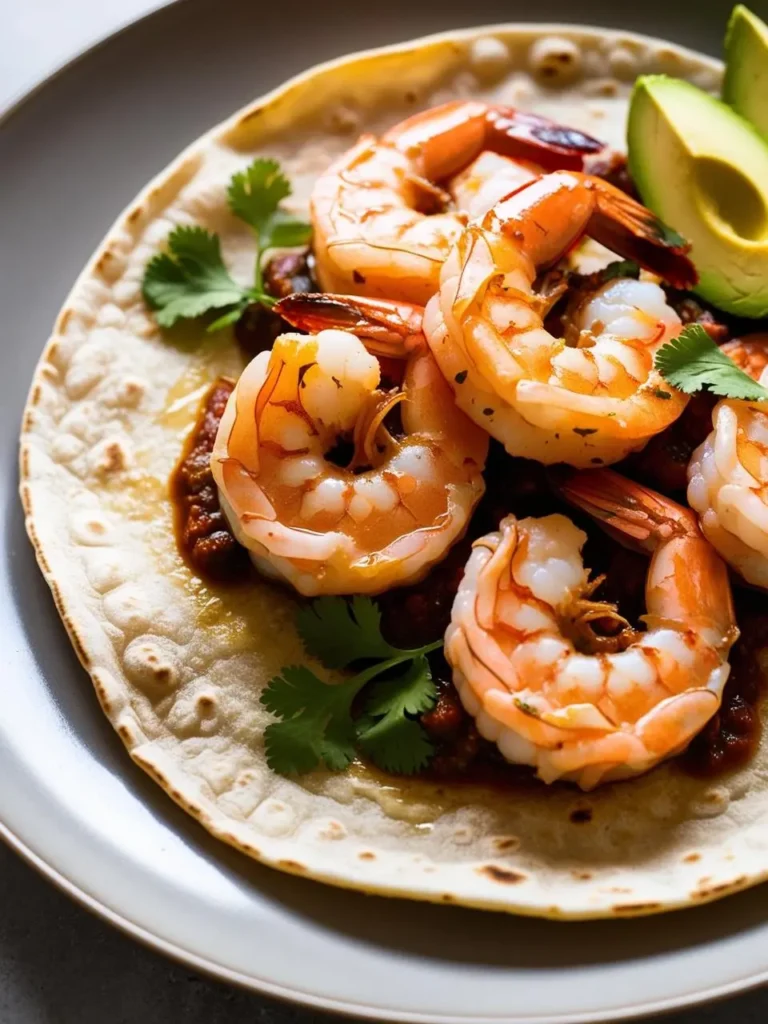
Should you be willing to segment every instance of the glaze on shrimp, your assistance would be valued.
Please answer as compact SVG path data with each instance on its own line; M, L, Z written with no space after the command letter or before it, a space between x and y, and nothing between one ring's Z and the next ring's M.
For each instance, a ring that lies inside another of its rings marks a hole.
M365 136L317 179L310 202L318 280L324 291L376 296L424 304L438 288L440 266L467 222L467 213L477 217L503 196L544 169L565 168L583 169L590 158L610 163L611 155L603 144L578 131L560 126L542 117L474 101L456 101L419 113L392 128L382 137ZM445 209L453 197L459 210Z
M368 303L370 322L356 306L358 333L364 334L368 322L375 347L400 359L400 385L381 388L381 364L355 334L328 329L312 335L284 334L246 367L229 401L218 432L211 462L223 509L239 542L248 548L255 565L266 574L286 579L301 594L374 593L419 579L461 537L484 490L482 475L488 444L487 436L453 407L451 395L420 332L387 348L373 312L382 316L408 314L419 324L422 312L393 309L385 303ZM398 410L401 424L388 427L388 418ZM315 309L314 323L322 323Z
M537 275L586 235L658 272L673 284L691 285L696 275L679 239L674 239L649 211L603 180L574 172L554 172L526 184L464 230L441 270L440 291L426 306L424 325L428 341L461 409L503 443L509 453L550 464L562 461L581 468L618 461L673 422L685 407L687 397L668 386L654 368L654 354L663 343L679 333L680 321L655 283L625 279L608 282L582 307L574 324L575 339L555 338L543 326L547 302L533 290Z
M608 470L576 474L564 487L565 496L623 538L652 552L646 583L646 632L635 631L610 605L596 601L580 554L586 535L562 514L518 520L511 515L503 520L498 531L476 541L453 607L444 650L461 700L483 737L495 743L507 761L534 766L542 781L571 780L587 790L609 780L638 775L683 749L718 710L729 671L728 655L737 635L726 567L702 535L691 511ZM595 619L613 618L620 631L612 637L597 636L590 628Z

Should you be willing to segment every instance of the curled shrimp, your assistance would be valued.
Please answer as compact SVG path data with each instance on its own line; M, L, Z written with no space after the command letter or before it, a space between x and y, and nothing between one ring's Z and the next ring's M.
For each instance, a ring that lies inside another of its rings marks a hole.
M656 349L680 331L680 318L667 304L662 289L650 282L625 279L608 282L580 311L573 345L543 328L546 301L533 290L540 269L553 263L586 234L679 285L695 282L695 273L682 244L645 208L603 180L575 172L553 172L522 186L464 231L441 269L440 291L426 306L424 325L428 341L461 409L503 443L509 453L547 463L566 462L581 467L618 461L674 421L684 409L687 398L665 384L653 365Z
M310 204L318 279L324 291L378 296L424 304L437 289L440 266L466 223L466 213L478 214L541 170L562 167L582 169L589 157L606 161L607 147L590 137L537 116L476 101L454 101L418 114L393 127L383 137L364 136L322 175L314 186ZM452 194L463 213L443 210Z
M768 589L768 402L723 399L717 403L712 413L713 429L693 454L688 467L688 502L698 512L703 533L724 559L749 583ZM764 385L768 386L768 335L756 335L727 343L722 348L744 371Z
M239 542L249 549L255 565L266 574L283 578L302 594L374 593L421 578L462 535L484 490L482 474L488 447L488 436L453 408L451 395L420 332L421 311L373 301L356 308L358 334L372 333L371 348L401 360L388 368L401 382L383 389L381 363L355 334L329 329L310 335L282 334L269 352L261 353L246 367L231 396L217 435L211 463L224 511ZM375 316L417 324L417 329L389 346ZM324 321L315 309L313 322L318 329ZM397 409L401 424L390 423ZM296 296L293 316L300 316Z
M455 601L444 647L458 693L481 734L496 745L508 761L534 766L545 783L564 778L588 790L603 782L640 774L683 749L718 710L729 671L728 653L737 636L726 567L702 535L691 511L608 470L576 474L563 488L567 498L625 538L652 552L646 583L646 632L632 630L611 605L595 601L580 552L586 537L567 517L558 514L518 520L511 514L501 522L499 531L476 541ZM588 633L590 621L614 617L621 628L613 651L590 652L606 645Z

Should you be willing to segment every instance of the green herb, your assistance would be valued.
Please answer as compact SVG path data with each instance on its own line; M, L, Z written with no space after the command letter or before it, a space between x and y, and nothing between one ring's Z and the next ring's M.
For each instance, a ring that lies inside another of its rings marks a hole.
M250 289L233 280L223 263L219 236L201 227L178 227L168 236L167 251L154 256L147 265L143 281L143 295L161 327L171 327L179 320L196 318L213 310L224 312L207 327L208 331L215 331L237 321L247 305L255 302L271 308L275 300L264 291L262 273L263 256L268 249L292 247L305 244L310 238L310 226L279 209L279 203L291 193L291 186L275 160L257 159L243 171L235 174L230 181L227 194L230 210L252 228L256 244L254 284Z
M297 627L306 651L320 660L326 667L334 669L344 668L356 661L367 659L383 660L401 655L402 651L390 645L381 634L381 614L376 603L368 598L358 595L348 601L338 597L321 597L299 609L297 616Z
M227 194L231 211L251 227L255 235L256 251L254 292L263 293L262 274L262 253L271 248L288 248L307 244L311 234L311 226L279 209L279 203L291 194L291 185L275 159L257 159L243 171L235 174L230 181Z
M347 683L336 685L324 684L309 668L302 666L290 666L282 669L282 675L272 680L262 695L261 702L271 712L281 718L281 722L272 724L265 730L265 743L268 763L273 770L283 774L303 773L313 770L322 760L330 770L342 770L354 758L356 737L354 723L351 717L351 704L358 688Z
M247 301L244 290L230 277L222 260L219 237L200 227L178 227L168 237L168 251L157 255L147 264L143 284L143 293L147 302L156 312L156 319L161 326L170 327L180 319L195 318L213 309L220 309Z
M602 270L602 279L606 282L619 278L631 278L638 279L640 272L640 268L639 264L631 260L613 261Z
M687 325L679 336L661 347L655 356L655 367L669 384L688 394L706 390L722 397L754 401L768 401L768 390L743 371L715 344L701 325Z
M375 683L365 707L365 715L356 723L359 744L371 760L385 770L403 774L412 774L427 764L433 752L431 741L414 716L429 710L435 704L436 692L427 658L422 654L411 661L399 676Z
M329 668L342 668L359 661L374 661L351 678L335 685L325 683L306 666L290 666L269 683L260 700L264 706L282 720L268 726L264 734L268 765L279 774L304 773L322 763L330 770L342 770L354 757L358 747L382 769L410 775L426 765L433 751L432 744L415 717L435 704L436 692L426 655L442 646L442 640L410 651L391 646L381 635L379 610L372 600L357 596L349 602L337 597L322 597L298 612L298 628L307 652L319 658ZM352 717L352 703L369 683L382 676L363 697L363 714L357 718Z

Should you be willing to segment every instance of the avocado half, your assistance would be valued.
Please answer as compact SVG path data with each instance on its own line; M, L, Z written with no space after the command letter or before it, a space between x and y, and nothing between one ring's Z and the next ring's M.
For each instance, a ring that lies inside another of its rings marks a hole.
M698 293L719 308L741 316L756 317L768 316L768 146L755 129L726 105L687 82L662 76L645 76L638 79L631 98L628 128L629 168L645 204L692 244L691 256L699 274Z
M730 19L725 39L726 69L723 85L723 99L740 115L750 121L762 136L768 139L768 26L744 5L738 5L734 9Z

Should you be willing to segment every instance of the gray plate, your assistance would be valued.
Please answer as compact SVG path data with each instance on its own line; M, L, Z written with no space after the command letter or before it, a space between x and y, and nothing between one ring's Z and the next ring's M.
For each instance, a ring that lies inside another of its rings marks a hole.
M133 767L98 709L89 681L77 665L24 536L16 489L16 432L27 384L54 316L77 273L115 215L151 176L189 141L243 103L312 63L347 51L457 26L543 15L529 4L444 1L440 8L393 0L382 5L278 3L263 7L234 0L186 0L139 23L65 70L13 111L0 132L0 221L3 241L0 280L3 356L0 395L5 553L0 578L4 670L0 676L0 819L9 842L79 900L150 945L230 980L319 1007L402 1020L577 1022L628 1017L740 990L768 978L768 887L709 906L657 919L564 925L359 896L270 872L212 841ZM716 53L730 3L712 3L706 17L698 3L694 26L679 5L644 1L643 5L580 4L578 19L655 33ZM554 20L574 20L573 3L549 2L545 13Z

